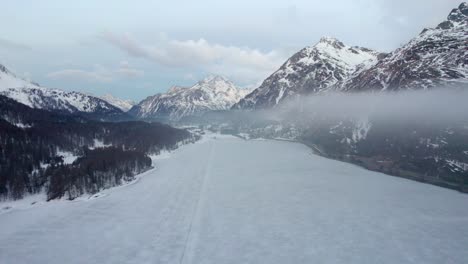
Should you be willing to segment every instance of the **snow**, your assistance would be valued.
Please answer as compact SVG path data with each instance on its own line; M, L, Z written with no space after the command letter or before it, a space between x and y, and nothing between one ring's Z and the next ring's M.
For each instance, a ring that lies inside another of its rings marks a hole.
M356 143L366 138L368 133L371 128L371 124L367 118L363 118L357 121L353 130L352 140Z
M251 138L250 135L251 134L245 133L238 133L237 136L243 139L248 140Z
M75 160L79 158L80 157L76 155L71 152L61 150L57 150L57 151L56 155L63 158L63 164L72 164ZM44 169L48 168L51 165L48 163L41 162L40 165L41 168Z
M36 108L50 110L54 109L65 110L71 112L79 111L84 112L92 112L104 109L108 110L113 107L105 101L89 95L82 93L42 87L25 79L18 77L0 64L0 94L8 97L16 101L31 107Z
M451 171L456 172L463 172L468 171L468 163L461 162L456 160L446 160L446 161L449 166L451 170Z
M353 73L369 68L377 62L378 52L364 48L347 46L335 38L325 37L313 46L309 46L302 49L291 57L275 72L267 78L259 88L247 98L242 101L248 107L254 107L259 101L263 104L266 97L270 106L277 105L292 95L305 93L301 90L305 88L315 92L325 92L332 88L344 79L347 79Z
M0 218L3 216L1 215L8 212L11 210L16 210L14 211L21 210L29 209L32 207L36 207L47 204L46 199L47 201L47 196L44 192L40 192L42 193L27 196L20 200L15 200L1 201L0 199ZM1 254L1 250L0 248L0 252Z
M280 90L278 95L276 99L275 98L275 103L278 104L279 102L283 97L284 93L286 89L285 89L283 86Z
M134 184L108 190L94 197L73 202L55 201L24 209L13 208L0 215L0 263L218 263L465 263L468 258L468 196L458 192L365 170L353 165L323 158L312 154L309 148L296 143L265 140L247 141L229 136L209 135L198 143L185 146L163 159L155 160L156 168L147 172Z
M10 117L6 115L2 117L0 117L9 123L19 128L24 129L31 128L32 126L33 125L22 123L24 122L16 122L10 118L8 118Z
M225 78L220 76L209 76L194 85L188 88L176 86L171 87L167 93L159 94L149 97L138 104L140 108L138 116L143 118L154 117L159 115L163 116L169 114L170 118L174 120L178 120L186 116L194 115L208 111L215 110L226 110L231 108L234 104L238 102L252 90L237 88L232 82Z
M5 68L0 64L0 92L2 92L8 89L9 88L16 88L27 87L38 88L40 87L34 84L33 84L27 80L18 77Z
M20 128L26 129L27 128L31 128L32 126L28 124L25 124L20 122L20 123L13 124L16 126Z
M336 48L333 44L340 41L332 38L322 38L320 42L313 47L319 52L319 54L328 58L336 60L337 64L345 68L351 67L355 68L360 64L367 62L371 64L376 61L376 52L364 52L361 50L351 47L345 45L341 43L344 46L341 48Z
M99 98L101 99L116 107L125 112L126 112L132 108L135 104L133 101L129 100L125 100L118 98L117 98L110 94L107 94Z
M94 143L93 146L90 146L88 147L89 149L104 148L112 146L111 144L106 144L100 139L94 139Z
M71 164L80 156L77 156L70 152L64 151L59 151L61 150L57 151L57 156L62 156L64 161L64 164Z

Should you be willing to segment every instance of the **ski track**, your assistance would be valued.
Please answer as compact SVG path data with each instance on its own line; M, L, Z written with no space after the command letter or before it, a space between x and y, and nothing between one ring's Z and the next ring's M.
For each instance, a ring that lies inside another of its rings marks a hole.
M466 263L468 253L468 195L429 185L364 170L356 166L312 155L309 149L299 144L273 141L247 141L235 138L222 137L184 146L169 158L156 161L156 169L146 173L137 183L106 191L106 196L94 200L71 202L50 202L40 206L0 214L0 264L51 263L217 263L459 263Z

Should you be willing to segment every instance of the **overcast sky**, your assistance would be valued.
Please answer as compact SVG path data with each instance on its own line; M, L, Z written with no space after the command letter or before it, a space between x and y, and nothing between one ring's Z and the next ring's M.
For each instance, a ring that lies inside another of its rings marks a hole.
M2 33L0 37L0 62L21 76L31 79L47 87L81 91L99 95L110 93L120 97L139 101L149 95L165 91L173 84L189 85L209 74L218 74L226 76L241 86L254 86L278 68L288 57L301 48L316 43L321 36L333 36L350 45L358 45L384 51L389 51L405 43L425 27L433 27L445 19L451 9L459 5L461 0L339 0L328 1L318 0L291 1L238 0L234 1L206 0L137 1L111 0L86 0L74 1L52 0L17 0L2 2Z

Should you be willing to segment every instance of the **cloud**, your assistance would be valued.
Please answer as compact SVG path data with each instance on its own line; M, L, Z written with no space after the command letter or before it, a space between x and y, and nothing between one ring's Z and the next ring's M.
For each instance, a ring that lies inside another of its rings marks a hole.
M0 48L4 48L6 49L20 51L25 51L33 49L29 46L19 43L14 42L6 39L0 38Z
M202 38L195 40L179 40L171 39L162 34L159 38L157 42L150 45L145 45L139 42L129 34L117 34L110 32L103 32L100 37L133 57L145 58L164 66L181 68L198 69L212 73L224 75L238 79L250 81L256 81L263 78L268 74L277 69L285 60L286 56L274 50L267 52L263 52L257 49L212 43Z
M53 72L46 74L48 78L56 80L60 79L73 80L92 82L108 83L122 77L125 78L135 78L143 76L144 72L140 70L131 67L127 61L122 61L117 69L113 70L108 69L100 65L95 65L93 70L71 69L66 69Z
M413 90L396 92L368 93L331 93L298 97L287 101L275 110L274 114L281 115L286 120L293 118L305 118L311 120L311 117L319 117L326 120L369 117L376 119L388 121L423 121L435 126L438 123L448 122L466 124L467 120L468 105L466 101L468 97L468 91L463 83L459 88L447 87L439 87L438 89L426 90Z
M184 74L183 79L188 80L195 81L196 79L195 75L192 73L186 73L188 74Z
M133 68L132 69L127 61L123 61L120 63L120 67L116 70L114 72L118 75L130 78L135 78L140 77L144 75L144 71Z
M60 79L73 80L92 82L100 82L105 83L113 81L112 76L94 71L89 71L77 69L65 69L57 71L47 74L48 78L56 80Z

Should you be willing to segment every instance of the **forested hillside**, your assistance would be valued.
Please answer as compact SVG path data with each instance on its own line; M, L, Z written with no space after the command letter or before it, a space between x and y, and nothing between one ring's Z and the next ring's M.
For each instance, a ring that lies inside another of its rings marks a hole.
M79 116L54 113L43 110L30 108L0 95L0 198L8 198L19 199L25 195L45 191L49 194L49 199L62 197L67 190L68 198L72 199L84 193L93 193L105 188L120 184L124 180L131 180L133 176L151 167L151 160L145 155L158 153L162 150L168 150L175 149L180 144L196 141L196 137L187 131L173 128L165 124L138 122L134 121L113 123L92 121Z

